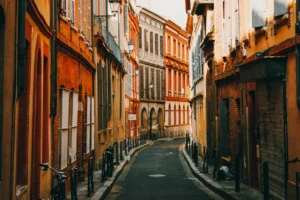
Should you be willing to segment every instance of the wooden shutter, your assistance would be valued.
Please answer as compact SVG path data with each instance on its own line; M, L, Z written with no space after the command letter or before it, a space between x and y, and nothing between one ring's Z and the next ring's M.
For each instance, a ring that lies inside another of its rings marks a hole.
M155 54L158 54L158 34L155 34Z
M61 89L61 101L60 106L61 110L60 117L60 169L63 169L67 167L68 159L68 140L69 120L69 91L65 90L66 89Z
M150 32L150 52L153 53L153 32Z
M95 107L94 100L95 102L93 95L91 98L91 150L94 150L94 142L95 124L94 126L95 122L95 118L94 111Z
M274 0L274 15L275 17L283 15L287 13L288 11L288 4L289 0Z
M163 50L164 52L163 47L163 42L164 44L163 40L163 36L160 36L160 54L163 58L164 53Z
M146 52L148 52L148 45L147 34L148 30L146 29L144 29L144 47Z
M145 77L146 91L146 98L149 98L149 67L145 67Z
M257 28L262 27L266 25L266 0L253 0L251 1L252 9L252 26L253 28Z
M153 88L151 90L151 98L154 99L155 98L154 94L155 88L155 84L154 79L155 81L154 76L154 68L151 68L151 83L153 84Z
M165 93L164 95L165 88L164 77L164 71L161 71L161 77L160 75L161 83L161 99L165 99L164 98Z
M139 37L139 48L142 48L142 29L143 28L139 27L140 28Z
M124 31L126 35L128 32L129 25L128 20L128 4L124 4Z
M157 85L156 90L156 99L159 99L160 97L160 90L161 86L160 81L160 70L157 69L156 72L156 87Z
M140 79L140 97L143 98L144 96L144 67L142 66L140 66L140 73L139 71Z

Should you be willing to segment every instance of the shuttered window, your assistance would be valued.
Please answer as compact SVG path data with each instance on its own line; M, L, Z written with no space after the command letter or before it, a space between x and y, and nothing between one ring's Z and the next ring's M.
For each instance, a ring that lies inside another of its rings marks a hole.
M262 27L266 25L266 0L253 0L251 1L252 11L252 26L253 28L257 28Z
M94 113L94 97L88 96L87 94L86 99L86 122L85 127L86 139L85 137L86 143L86 153L88 153L92 150L94 149Z
M140 97L143 98L144 96L144 67L142 66L140 66L140 73L139 71L140 79Z
M174 38L173 43L173 55L176 56L176 40Z
M87 24L88 22L87 29L87 37L89 42L91 43L92 40L90 39L92 38L91 31L91 0L87 0L88 2L88 3L87 18L86 16L87 20Z
M144 47L146 52L148 52L148 40L147 36L148 30L146 29L144 29Z
M59 142L60 140L59 151L59 157L60 161L59 164L60 164L59 168L62 169L66 168L67 167L68 157L68 130L69 110L69 91L68 91L63 88L61 88L60 93L60 124L59 129L60 135Z
M93 0L94 3L93 4L94 8L93 6L94 15L99 15L99 11L98 8L99 10L98 0Z
M149 98L149 91L150 93L149 88L149 67L145 67L145 77L146 91L146 98Z
M155 34L155 54L158 54L158 34Z
M161 87L160 80L160 70L157 69L156 72L156 87L157 85L156 90L156 99L159 99L160 97L160 91Z
M78 8L79 14L79 30L81 34L83 30L83 26L82 13L82 1L84 0L79 0L79 4Z
M239 32L240 27L239 12L239 0L234 0L235 2L235 9L234 14L235 18L234 22L235 26L235 43L236 45L238 41L239 42L240 37L239 33L240 35L240 30Z
M165 90L164 85L165 87L164 78L164 71L161 71L161 77L160 75L161 83L161 99L164 99L164 94L165 96L164 92Z
M100 61L98 64L98 71L97 69L98 75L98 130L100 130L104 128L103 117L104 113L103 104L103 95L104 97L103 89L104 85L103 80L103 69L102 64Z
M171 40L170 36L168 36L167 43L168 49L168 53L171 53Z
M78 107L78 93L74 92L72 92L71 95L71 99L70 104L71 102L70 109L70 114L71 118L70 122L69 139L69 154L71 158L71 162L73 162L76 160L77 142L77 125Z
M143 28L139 27L140 28L139 37L139 48L142 48L142 29Z
M163 50L163 45L164 41L163 40L163 36L160 36L160 54L163 58L164 53Z
M289 0L274 0L274 16L276 17L286 14L288 11L288 4Z
M151 83L154 85L152 86L156 86L155 85L154 79L155 81L154 76L154 68L151 68ZM153 87L151 90L151 98L153 99L156 97L154 95L155 87Z
M124 31L127 36L128 33L129 26L128 15L128 4L124 4Z
M153 32L150 32L150 52L153 53Z

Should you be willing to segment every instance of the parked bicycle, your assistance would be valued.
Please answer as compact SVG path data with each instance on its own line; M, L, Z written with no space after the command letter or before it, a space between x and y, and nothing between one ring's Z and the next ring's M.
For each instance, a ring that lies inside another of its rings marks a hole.
M57 183L51 191L50 196L51 194L50 200L66 200L65 187L65 183L67 179L67 177L65 173L61 171L59 171L48 165L50 164L46 163L41 163L39 165L43 171L48 171L48 169L50 169L53 176L57 182Z
M76 168L73 169L68 172L59 171L48 165L50 164L46 163L42 163L39 165L43 171L48 171L48 169L50 169L53 176L57 183L56 184L52 189L50 195L51 195L49 199L52 200L67 200L65 190L65 185L67 178L68 180L67 174L69 174L71 178L71 200L77 200L77 176L80 174L86 173L83 171L81 171ZM45 199L40 199L43 200Z

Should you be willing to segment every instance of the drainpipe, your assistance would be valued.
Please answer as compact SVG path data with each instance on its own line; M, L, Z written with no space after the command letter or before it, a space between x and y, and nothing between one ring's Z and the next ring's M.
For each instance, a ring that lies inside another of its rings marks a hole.
M18 19L18 60L17 79L17 99L20 97L23 92L25 85L25 80L26 68L25 70L26 64L26 53L25 48L26 50L25 30L26 22L25 23L26 16L25 18L26 12L26 6L27 2L26 0L24 1L20 1L18 7L19 12Z
M285 179L285 183L284 181L285 187L285 199L289 198L287 197L288 177L288 140L287 123L287 104L286 97L287 93L286 88L286 74L282 81L283 83L283 105L284 123L284 131L283 129L284 135L284 161L285 175L284 173ZM285 70L286 72L286 62L284 65Z
M51 157L52 165L54 164L54 152L55 146L54 139L53 139L55 135L55 118L56 114L57 86L57 70L56 66L57 62L57 52L56 41L56 37L57 31L56 33L57 23L57 10L58 8L57 1L51 1L51 19L50 24L52 32L51 41L51 80L50 85L51 83L50 90L51 94L50 105L50 115L52 118L51 122L52 130L52 138L51 145L52 153ZM54 186L54 181L52 180L50 185Z
M296 81L297 99L297 106L300 111L300 64L299 45L297 45L296 41L296 37L300 35L300 0L297 1L296 10L296 24L295 31L296 29L295 44L296 62Z

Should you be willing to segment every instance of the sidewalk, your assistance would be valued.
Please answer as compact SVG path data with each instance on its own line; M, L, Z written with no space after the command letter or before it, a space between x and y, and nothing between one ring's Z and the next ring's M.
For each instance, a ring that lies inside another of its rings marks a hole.
M195 164L188 154L183 145L182 151L185 159L189 167L196 178L197 178L207 187L225 199L236 200L258 200L263 199L263 194L262 194L257 190L246 185L242 183L240 183L240 193L236 193L235 190L235 181L215 181L213 178L213 167L211 166L208 167L208 173L201 173L202 169L203 161L199 156L198 166L195 166Z

